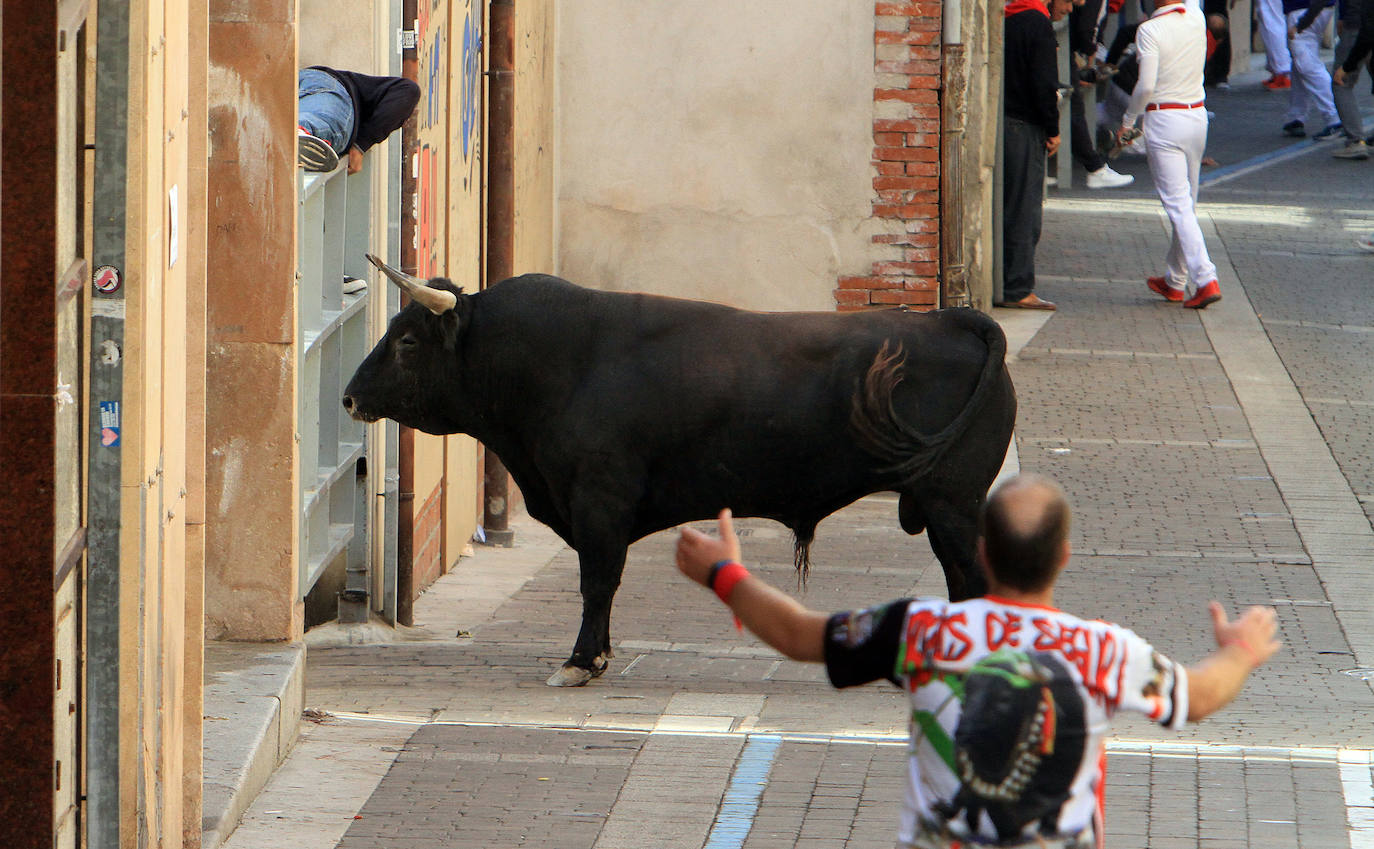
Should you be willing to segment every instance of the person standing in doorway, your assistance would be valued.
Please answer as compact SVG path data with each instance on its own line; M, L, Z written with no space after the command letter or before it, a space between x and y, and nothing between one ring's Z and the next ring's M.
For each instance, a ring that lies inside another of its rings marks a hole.
M1201 309L1221 299L1216 266L1211 262L1196 214L1201 163L1207 139L1208 122L1203 83L1206 54L1206 27L1201 9L1191 0L1155 0L1152 18L1140 24L1136 34L1138 77L1118 138L1133 131L1137 119L1142 117L1148 162L1154 183L1172 226L1171 246L1166 259L1166 276L1147 278L1147 288L1170 301L1183 303L1186 308Z
M1057 41L1051 24L1069 15L1073 0L1049 0L1049 7L1041 0L1015 0L1004 7L1005 28L1004 51L1005 106L1004 137L1003 298L996 306L1024 309L1055 310L1057 305L1035 294L1034 258L1041 231L1047 157L1057 152L1060 143L1059 128Z

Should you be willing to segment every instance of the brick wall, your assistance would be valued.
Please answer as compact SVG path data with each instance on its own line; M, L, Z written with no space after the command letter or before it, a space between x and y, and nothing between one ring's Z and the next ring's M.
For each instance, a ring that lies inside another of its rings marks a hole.
M939 283L940 85L941 4L932 0L916 3L878 2L875 7L875 70L877 83L873 93L873 218L881 221L881 232L871 238L881 247L883 258L873 262L867 275L840 276L835 296L840 312L904 304L925 310L937 306Z
M415 517L413 543L413 587L416 597L444 573L443 550L442 503L445 488L442 481L426 500Z

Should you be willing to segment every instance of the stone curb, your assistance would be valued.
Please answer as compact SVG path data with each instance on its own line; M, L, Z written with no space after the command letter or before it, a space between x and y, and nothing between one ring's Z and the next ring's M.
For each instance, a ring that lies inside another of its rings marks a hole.
M234 829L245 811L292 748L298 736L304 700L305 645L301 643L239 643L207 642L205 658L202 849L217 849Z

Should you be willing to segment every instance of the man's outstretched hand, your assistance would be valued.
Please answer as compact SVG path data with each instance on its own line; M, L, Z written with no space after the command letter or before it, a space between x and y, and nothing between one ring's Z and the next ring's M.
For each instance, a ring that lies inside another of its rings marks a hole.
M687 526L683 526L676 550L676 565L683 574L697 583L706 585L712 565L723 560L739 561L740 545L733 530L732 513L727 507L721 511L718 517L718 537L714 538Z
M1273 608L1264 606L1250 606L1235 620L1230 620L1220 602L1212 601L1209 606L1217 645L1222 648L1234 644L1239 644L1247 650L1255 667L1260 666L1270 658L1282 645L1277 636L1276 614Z

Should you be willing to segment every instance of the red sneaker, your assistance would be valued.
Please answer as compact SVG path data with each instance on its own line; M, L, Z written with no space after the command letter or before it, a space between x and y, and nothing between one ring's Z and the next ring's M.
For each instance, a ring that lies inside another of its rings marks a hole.
M1262 85L1269 90L1285 90L1291 88L1291 78L1289 74L1280 74L1276 73L1262 83Z
M1171 287L1165 277L1149 277L1146 282L1149 289L1169 301L1174 302L1180 302L1184 300L1185 296L1183 290Z
M1202 309L1222 298L1217 280L1213 280L1197 290L1193 297L1184 302L1184 307L1192 309Z

